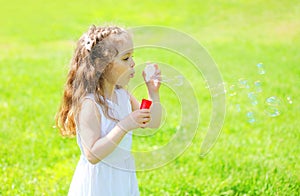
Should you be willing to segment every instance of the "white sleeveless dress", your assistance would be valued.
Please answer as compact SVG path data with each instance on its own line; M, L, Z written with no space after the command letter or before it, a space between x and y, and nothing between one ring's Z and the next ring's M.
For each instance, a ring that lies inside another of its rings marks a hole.
M132 140L132 132L128 132L121 141L117 148L112 153L96 164L92 164L87 160L82 147L80 134L77 134L77 142L81 151L81 155L74 174L70 187L68 195L71 196L138 196L139 194L138 185L135 170L134 159L130 152ZM124 89L116 89L115 92L117 96L118 104L112 102L108 100L107 101L115 118L120 120L127 116L132 111L129 96ZM98 109L101 115L101 136L105 136L117 123L105 117L100 106L97 104ZM95 101L93 95L89 94L86 98Z

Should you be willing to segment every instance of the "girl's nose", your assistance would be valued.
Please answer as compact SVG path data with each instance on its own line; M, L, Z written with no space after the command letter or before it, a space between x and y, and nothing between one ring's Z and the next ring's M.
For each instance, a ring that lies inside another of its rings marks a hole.
M132 60L131 65L132 69L135 65L135 64L134 60Z

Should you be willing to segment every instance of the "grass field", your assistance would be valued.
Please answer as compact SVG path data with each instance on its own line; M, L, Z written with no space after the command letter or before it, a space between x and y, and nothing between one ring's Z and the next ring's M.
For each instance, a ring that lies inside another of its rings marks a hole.
M75 42L91 24L100 24L111 23L129 27L144 25L155 25L172 27L191 35L211 54L218 66L226 85L236 84L241 77L252 83L257 80L262 81L263 91L257 96L258 105L253 107L247 98L247 91L236 89L237 96L227 96L225 123L218 141L210 153L202 159L199 155L200 147L210 120L211 106L210 95L203 83L203 79L191 74L188 79L195 84L201 84L196 93L200 106L201 117L197 134L188 149L176 160L161 168L137 173L141 195L300 195L300 136L298 119L300 114L299 100L300 70L300 2L296 0L281 1L267 0L239 1L235 0L225 1L218 0L214 1L139 1L107 2L94 0L88 1L40 1L28 0L21 2L15 0L7 1L0 0L1 5L0 20L0 139L0 195L66 195L80 153L75 140L61 137L57 130L53 128L55 115L60 101L69 62L75 46ZM166 122L162 128L163 134L158 134L156 140L134 138L134 147L138 149L165 143L174 131L174 121L178 119L176 108L178 100L173 99L167 88L162 87L162 102L167 109ZM265 98L275 96L282 101L279 107L281 114L277 117L272 118L265 114ZM152 54L141 51L134 55L138 62L145 60ZM265 65L266 74L258 75L256 64L261 62ZM249 123L246 116L246 111L253 111L255 115L255 123ZM155 57L171 64L176 64L173 59L166 58L162 52ZM189 73L188 66L181 66L181 71ZM240 104L241 112L236 111L236 104ZM293 104L287 103L287 97L291 97Z

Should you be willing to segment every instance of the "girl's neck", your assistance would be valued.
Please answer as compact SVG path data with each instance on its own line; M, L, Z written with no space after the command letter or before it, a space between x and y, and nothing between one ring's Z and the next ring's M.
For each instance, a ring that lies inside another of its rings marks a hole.
M114 94L114 92L116 84L110 83L109 81L105 80L104 81L104 94L106 98L113 100Z

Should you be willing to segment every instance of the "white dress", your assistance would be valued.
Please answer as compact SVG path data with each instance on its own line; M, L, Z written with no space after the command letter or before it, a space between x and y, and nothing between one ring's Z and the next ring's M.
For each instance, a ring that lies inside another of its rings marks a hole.
M87 160L82 147L81 138L77 130L77 142L81 151L81 155L74 174L70 187L68 195L71 196L135 196L139 195L138 185L135 170L134 159L130 152L132 140L132 132L128 132L121 141L116 149L109 155L96 164L92 164ZM112 110L114 117L118 119L122 119L128 115L132 111L129 96L124 89L116 89L115 91L117 96L118 104L112 102L108 100L107 101ZM97 104L98 109L101 115L101 136L105 136L117 123L105 117L100 106ZM89 94L86 98L95 101L93 95Z

